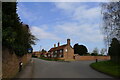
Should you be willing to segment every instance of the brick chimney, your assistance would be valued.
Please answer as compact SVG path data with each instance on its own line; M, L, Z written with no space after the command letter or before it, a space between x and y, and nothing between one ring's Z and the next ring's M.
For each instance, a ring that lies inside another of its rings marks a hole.
M60 44L58 41L58 46L59 48Z
M70 45L70 39L67 39L67 45Z
M56 44L54 44L54 47L56 47Z

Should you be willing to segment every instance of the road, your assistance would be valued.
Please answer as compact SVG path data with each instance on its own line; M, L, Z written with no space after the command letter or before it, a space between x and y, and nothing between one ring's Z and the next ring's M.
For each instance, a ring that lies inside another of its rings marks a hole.
M95 61L79 61L65 62L51 61L47 61L39 59L37 59L33 58L34 64L33 62L32 76L30 77L35 78L113 78L109 76L104 74L97 71L96 71L89 66L90 62L91 63Z

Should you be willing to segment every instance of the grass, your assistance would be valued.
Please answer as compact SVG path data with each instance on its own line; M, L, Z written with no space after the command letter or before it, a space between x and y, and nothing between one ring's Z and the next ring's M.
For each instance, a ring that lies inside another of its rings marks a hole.
M49 61L65 61L63 59L59 59L53 58L47 58L42 57L38 58L41 59Z
M90 64L90 66L96 70L100 71L101 72L105 73L114 77L118 77L117 78L119 77L120 79L120 65L117 64L112 62L113 61L101 61L99 62Z

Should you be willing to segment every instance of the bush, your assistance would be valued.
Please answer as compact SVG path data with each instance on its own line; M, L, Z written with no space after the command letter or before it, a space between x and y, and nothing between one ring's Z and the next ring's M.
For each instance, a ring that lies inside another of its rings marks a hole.
M96 53L91 53L91 56L98 56L98 54Z

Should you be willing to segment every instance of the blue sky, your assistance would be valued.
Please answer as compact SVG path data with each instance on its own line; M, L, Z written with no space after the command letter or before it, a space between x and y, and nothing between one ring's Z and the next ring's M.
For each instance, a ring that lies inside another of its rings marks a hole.
M102 35L100 30L101 22L102 17L100 11L101 13L101 8L99 2L19 2L18 5L18 13L20 18L22 22L29 25L30 27L31 33L36 36L39 40L40 41L36 41L36 45L33 46L34 51L39 51L39 50L44 48L44 49L48 50L56 43L60 42L60 45L66 44L67 37L71 39L71 44L73 47L75 43L78 43L86 46L87 47L89 52L93 52L92 51L96 46L99 50L102 48L104 48L103 35Z

